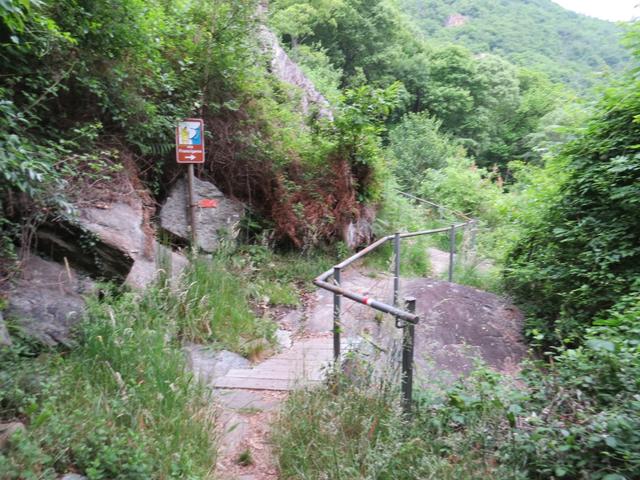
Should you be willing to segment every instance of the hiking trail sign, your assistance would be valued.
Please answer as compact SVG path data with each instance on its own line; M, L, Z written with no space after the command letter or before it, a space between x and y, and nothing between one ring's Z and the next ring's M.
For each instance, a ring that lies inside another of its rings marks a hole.
M182 164L199 164L204 163L205 156L204 139L204 123L202 119L186 119L179 122L176 131L176 155L177 163Z

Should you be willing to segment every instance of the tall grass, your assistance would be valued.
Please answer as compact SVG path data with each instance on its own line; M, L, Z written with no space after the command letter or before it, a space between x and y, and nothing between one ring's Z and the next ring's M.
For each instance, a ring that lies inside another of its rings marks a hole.
M109 286L103 287L104 299L90 299L85 321L78 330L78 346L70 351L44 351L27 342L19 342L11 349L0 350L0 420L20 418L27 424L26 433L15 435L8 450L0 454L0 479L54 479L69 471L81 472L91 479L198 479L211 477L215 461L214 418L208 391L187 371L181 345L183 341L197 341L232 350L251 356L257 349L266 348L273 339L275 323L256 315L252 304L261 294L262 285L281 288L290 302L297 301L299 291L310 287L312 278L329 266L337 257L327 253L308 256L293 254L275 255L270 250L257 247L246 251L223 251L212 259L195 258L179 282L172 284L164 278L144 293L124 292Z
M275 329L275 325L266 318L258 318L251 308L250 301L250 288L240 272L234 269L225 258L216 257L210 260L204 259L195 259L186 274L181 287L173 291L166 292L165 298L161 300L177 324L179 335L186 340L213 343L219 347L246 354L256 341L272 342Z
M1 387L8 388L0 403L13 411L3 409L3 417L21 415L28 420L26 433L14 439L9 450L0 457L0 479L54 478L68 471L81 471L91 479L206 478L215 464L214 419L207 392L186 369L184 357L177 342L178 324L168 313L163 302L167 294L164 288L154 288L142 296L131 293L108 296L103 302L91 301L77 348L70 352L52 352L39 356L40 369L36 378L28 367L34 361L15 354L7 366L14 375ZM32 385L25 389L19 385Z
M415 413L411 418L403 416L397 390L388 383L355 382L351 379L342 379L338 388L329 389L325 388L294 392L289 398L275 428L274 437L282 475L285 479L350 479L405 480L423 479L446 480L497 479L512 480L519 477L517 472L500 464L497 446L511 435L508 418L504 415L507 401L502 395L507 391L499 388L497 375L481 368L465 385L451 387L436 395L425 392L418 392Z
M504 294L504 285L501 268L490 263L481 263L476 260L470 260L458 256L459 260L455 263L454 268L453 281L459 284L474 287L479 289L497 294ZM446 273L443 278L447 275Z

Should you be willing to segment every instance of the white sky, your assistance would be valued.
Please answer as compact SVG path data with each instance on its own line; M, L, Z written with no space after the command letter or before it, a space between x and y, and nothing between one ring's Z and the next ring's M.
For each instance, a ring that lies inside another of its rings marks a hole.
M613 21L627 21L640 16L640 0L552 0L556 3L568 9L590 16Z

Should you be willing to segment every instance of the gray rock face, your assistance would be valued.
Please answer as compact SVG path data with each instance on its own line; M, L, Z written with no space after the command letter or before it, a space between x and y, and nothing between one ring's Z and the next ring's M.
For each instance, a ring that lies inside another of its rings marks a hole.
M9 445L11 441L11 437L19 431L25 431L25 426L20 422L11 422L9 423L0 423L0 451L4 450Z
M134 288L143 289L155 280L160 269L171 270L172 276L177 277L188 263L185 257L162 246L148 233L143 230L143 212L142 201L129 203L117 202L106 204L101 208L89 207L80 209L78 218L74 220L61 220L49 223L40 228L37 233L38 249L61 263L66 259L73 266L95 277L102 277L110 280L124 282Z
M58 480L87 480L87 477L74 473L68 473L64 475Z
M0 347L6 346L10 346L12 344L11 339L5 324L2 312L0 312Z
M42 259L36 256L32 256L24 263L21 277L11 289L8 296L8 307L6 313L7 317L14 318L17 324L27 335L35 338L46 345L53 346L59 343L68 345L71 343L70 330L80 319L85 308L84 294L90 293L95 287L91 280L60 264Z
M208 383L215 379L223 376L230 370L236 368L249 368L250 364L249 360L239 355L229 351L224 350L220 351L214 351L204 346L195 344L191 344L184 347L184 351L187 357L187 362L190 368L201 382Z
M98 208L86 208L81 211L80 220L82 225L98 236L101 240L117 249L121 254L133 258L133 263L127 274L125 283L134 288L143 289L155 280L160 269L169 269L174 277L180 274L188 263L185 257L161 245L147 233L143 232L143 213L142 202L132 205L128 203L117 203L110 204L108 209Z
M214 200L217 204L215 208L196 208L196 222L198 245L203 251L211 253L217 249L222 239L234 239L237 235L237 225L244 212L244 206L239 202L225 197L216 186L211 183L194 178L194 199L197 205L202 200ZM188 204L187 193L187 183L185 179L180 179L174 186L161 210L160 219L162 228L174 235L186 241L190 239L189 230Z
M376 216L376 209L370 206L367 206L362 209L358 218L343 227L342 236L343 240L348 247L353 250L361 246L366 246L373 242L374 239L373 226Z
M333 120L333 115L329 103L320 92L319 93L312 81L307 77L299 66L291 59L278 42L276 35L264 26L260 26L260 37L264 48L271 56L271 70L274 76L280 80L293 86L298 88L300 92L300 106L301 110L305 115L310 113L312 107L317 109L318 115L329 120Z
M40 226L36 233L36 251L61 263L66 260L73 267L90 275L112 281L124 282L135 260L127 253L103 241L89 230L85 228L75 219L68 219L60 218Z

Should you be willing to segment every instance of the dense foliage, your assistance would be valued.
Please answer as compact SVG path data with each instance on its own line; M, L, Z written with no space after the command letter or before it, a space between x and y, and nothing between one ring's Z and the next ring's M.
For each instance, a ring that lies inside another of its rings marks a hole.
M25 0L20 2L3 2L0 6L0 35L2 39L0 77L0 171L4 181L0 184L0 225L5 239L15 238L18 227L37 223L37 219L56 212L68 213L73 190L72 185L85 177L93 182L121 164L121 155L134 155L149 187L156 190L166 160L171 157L175 119L200 113L205 98L223 104L242 81L247 64L249 16L251 8L222 0L213 2L69 1L42 2ZM11 246L5 243L1 256L11 253Z
M527 312L526 335L544 358L523 370L519 388L502 385L498 375L481 368L469 380L418 395L416 421L408 426L400 411L395 390L365 369L362 383L337 378L333 389L292 394L276 433L282 470L286 476L369 478L571 478L625 480L639 477L640 311L640 69L608 88L593 108L553 81L580 87L592 83L591 70L621 67L626 57L615 43L619 27L568 13L548 1L273 0L267 19L293 57L331 103L332 120L300 111L299 91L269 73L270 56L260 41L258 1L22 0L0 2L0 261L16 257L15 246L29 247L28 234L46 215L71 215L76 183L107 178L123 167L159 200L179 173L172 162L173 127L177 118L202 115L207 123L209 154L198 176L215 181L224 192L245 201L252 213L243 221L250 245L193 266L180 285L159 285L140 295L120 291L92 303L75 351L44 351L24 340L0 352L0 418L24 418L29 430L12 439L8 454L0 456L0 476L51 478L75 468L92 478L202 478L209 474L213 458L207 397L186 372L180 342L197 340L259 358L271 349L275 325L261 315L268 306L299 306L309 278L328 268L334 257L275 257L269 249L276 241L307 252L322 242L335 242L348 224L365 216L365 205L379 208L373 233L428 228L469 214L481 221L480 252L505 269L505 285ZM402 273L424 276L430 272L425 239L414 239L403 255ZM401 197L398 188L417 194L449 208L422 208ZM383 249L370 261L388 265L391 251ZM640 61L639 33L629 37ZM403 11L413 12L426 38ZM457 281L471 281L468 272L455 272ZM452 14L459 26L442 27Z
M520 117L535 122L522 134L510 136L516 129L504 119L514 117L521 87L529 80L547 82L531 73L519 71L515 82L512 67L497 57L474 58L460 46L425 49L432 91L422 96L426 109L410 110L390 129L387 153L401 187L479 218L492 231L482 234L481 247L498 262L505 261L505 285L527 313L525 332L542 357L521 371L519 387L506 386L494 375L481 369L470 380L419 395L414 422L404 423L397 403L385 384L348 381L331 390L293 395L286 408L297 422L281 419L277 437L284 474L312 478L342 471L361 478L503 478L629 480L640 476L640 454L637 431L640 357L640 292L640 226L637 213L640 196L639 129L640 101L637 69L602 92L598 105L547 103L542 82L525 104L540 111ZM510 161L505 171L478 169L471 154L481 161L492 156L477 148L486 137L487 151L499 151ZM414 210L400 221L389 214L395 209L385 206L382 215L395 223L413 222ZM639 36L636 30L629 38L637 62ZM487 124L505 130L491 138ZM514 147L519 142L525 152L518 162ZM499 101L483 111L482 98ZM483 97L479 79L494 94ZM539 6L539 2L527 2L525 9ZM503 117L490 117L501 111L511 112ZM472 130L478 117L483 128ZM429 95L439 95L430 108Z
M411 16L431 41L460 43L478 54L491 53L499 55L518 65L544 72L554 79L578 87L591 85L598 81L598 75L609 70L617 71L623 68L627 59L627 53L619 44L623 29L612 23L584 16L564 9L551 0L504 0L499 2L487 0L397 0L398 4Z
M559 90L542 74L518 69L495 55L475 56L463 46L446 44L435 46L420 36L393 4L382 0L368 2L356 0L330 1L278 0L272 4L271 22L291 48L292 55L312 72L320 69L344 87L358 87L365 83L386 87L399 80L403 87L402 103L390 119L395 125L405 113L423 113L436 118L444 132L459 138L472 155L483 165L506 164L511 158L526 155L525 138L537 128L539 119L552 110L554 101L560 96Z
M640 223L637 213L640 202L640 157L638 153L640 102L638 91L640 84L634 75L623 83L607 90L595 114L578 139L568 144L561 153L569 173L560 193L560 199L546 210L540 212L539 222L529 226L510 258L509 282L518 299L529 308L531 326L559 341L579 337L585 327L624 296L640 289Z

